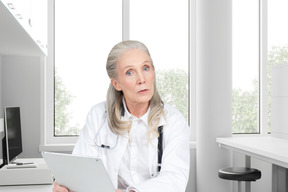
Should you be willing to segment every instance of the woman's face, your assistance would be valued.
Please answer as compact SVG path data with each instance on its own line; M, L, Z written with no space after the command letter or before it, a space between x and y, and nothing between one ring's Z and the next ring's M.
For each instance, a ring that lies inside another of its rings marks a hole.
M116 90L123 92L125 100L128 106L140 104L147 104L151 99L154 93L154 69L152 65L152 62L149 56L145 51L138 49L132 49L123 53L123 54L119 59L117 65L118 80L112 78L111 81Z

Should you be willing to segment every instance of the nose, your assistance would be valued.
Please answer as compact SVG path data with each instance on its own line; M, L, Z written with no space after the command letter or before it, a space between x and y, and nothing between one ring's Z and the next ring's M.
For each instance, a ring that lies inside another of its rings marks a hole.
M145 83L145 78L143 73L141 72L139 73L138 74L138 82L136 83L141 84Z

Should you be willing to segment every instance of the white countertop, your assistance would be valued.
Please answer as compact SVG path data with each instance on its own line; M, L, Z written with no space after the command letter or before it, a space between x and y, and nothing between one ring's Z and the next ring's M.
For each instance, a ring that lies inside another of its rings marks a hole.
M19 159L15 160L18 162L27 163L33 162L36 166L35 168L19 168L7 169L7 166L2 167L0 170L0 192L36 192L52 192L53 180L52 175L45 162L44 159L40 158L30 158L28 159ZM18 166L21 167L22 165Z
M52 192L52 189L53 185L29 185L25 186L0 186L0 192Z
M235 137L227 137L217 138L216 140L219 144L220 147L232 150L261 160L287 168L288 168L288 141L287 139L283 139L271 136L264 136L266 137L261 136L249 137L251 136L243 137L237 137L233 136Z

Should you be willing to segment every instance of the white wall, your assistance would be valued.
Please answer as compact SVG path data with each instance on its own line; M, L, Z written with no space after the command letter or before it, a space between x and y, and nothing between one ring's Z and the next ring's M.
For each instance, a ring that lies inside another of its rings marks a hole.
M196 192L196 149L194 148L195 149L190 149L190 173L189 177L190 177L187 185L186 192Z
M41 57L12 56L2 56L2 75L1 73L2 80L2 108L6 106L21 106L21 119L23 134L22 132L23 146L23 154L19 157L39 157L41 156L38 149L40 141L40 71Z
M197 71L196 75L197 89L197 109L196 113L197 119L196 133L197 147L196 159L197 165L197 192L231 192L232 186L226 181L218 178L218 170L231 164L231 156L228 150L224 150L219 148L216 142L217 137L231 136L232 132L232 43L232 2L229 0L197 0L197 31L196 35L197 43L197 48L196 65Z

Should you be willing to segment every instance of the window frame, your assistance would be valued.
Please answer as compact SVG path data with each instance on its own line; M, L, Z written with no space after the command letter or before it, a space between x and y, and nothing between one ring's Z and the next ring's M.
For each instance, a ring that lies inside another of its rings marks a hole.
M55 35L54 31L54 27L55 15L54 17L55 0L50 0L52 1L48 1L48 55L46 58L46 64L41 67L41 135L41 139L39 149L39 151L72 151L75 144L79 136L59 137L60 136L55 137L54 134L54 60L55 62L54 55L54 39ZM188 12L189 18L188 29L187 33L189 41L188 52L189 50L188 59L188 78L189 111L188 110L189 117L188 121L191 129L191 141L195 141L196 135L196 0L188 0ZM129 40L129 4L130 0L122 0L122 40Z
M260 20L259 41L260 52L259 59L259 82L260 86L259 93L260 116L259 123L260 135L268 135L268 109L267 111L268 103L268 91L267 87L268 81L267 75L268 51L267 47L268 41L267 30L268 32L268 25L267 27L268 21L267 0L259 0L259 16Z
M259 0L259 72L258 70L259 76L259 95L258 99L259 105L258 125L259 133L233 133L233 136L237 137L258 136L266 136L271 134L268 131L268 91L267 87L268 81L267 75L268 49L267 50L268 38L267 34L268 28L268 15L267 0Z

